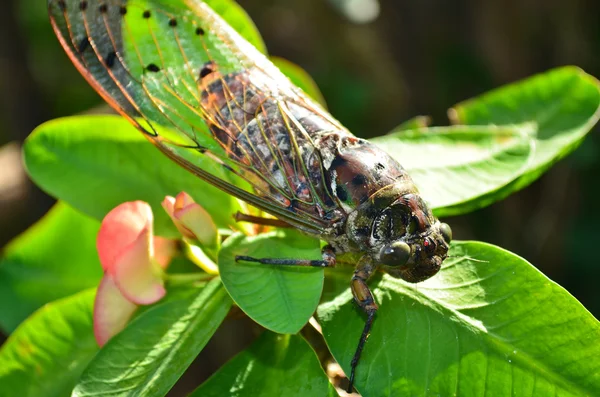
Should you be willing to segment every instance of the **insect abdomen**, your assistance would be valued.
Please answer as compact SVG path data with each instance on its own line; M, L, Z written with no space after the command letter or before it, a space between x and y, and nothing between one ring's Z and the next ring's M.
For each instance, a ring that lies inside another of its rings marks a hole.
M329 197L329 203L325 202L330 195L324 182L320 155L313 142L326 131L331 131L337 128L326 119L296 103L288 100L281 100L270 95L268 87L261 83L261 71L245 71L222 76L215 71L205 75L200 81L204 89L202 93L202 107L210 113L207 118L209 127L217 139L227 150L228 156L233 160L246 166L257 168L260 174L269 176L269 180L273 182L270 186L262 182L263 189L276 196L285 206L298 206L321 214L317 204L322 200L321 207L334 204ZM260 185L261 181L248 174L253 182Z

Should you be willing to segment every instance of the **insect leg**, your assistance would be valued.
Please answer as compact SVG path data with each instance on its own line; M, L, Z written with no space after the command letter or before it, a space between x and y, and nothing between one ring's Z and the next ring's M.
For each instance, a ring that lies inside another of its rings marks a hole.
M367 284L367 281L375 271L371 261L368 257L362 257L358 264L351 281L351 288L355 301L358 305L367 315L367 319L356 350L351 363L351 373L349 379L349 385L347 389L348 393L352 393L356 368L374 320L378 307L375 301L372 293Z
M336 262L336 256L332 246L325 246L322 250L322 260L317 260L274 258L256 258L245 256L236 256L235 260L238 261L254 262L264 264L286 266L300 266L323 267L334 267Z
M292 226L285 222L278 219L270 218L259 217L246 214L242 213L238 211L234 216L235 222L246 222L253 223L258 225L273 226L283 228L292 228Z

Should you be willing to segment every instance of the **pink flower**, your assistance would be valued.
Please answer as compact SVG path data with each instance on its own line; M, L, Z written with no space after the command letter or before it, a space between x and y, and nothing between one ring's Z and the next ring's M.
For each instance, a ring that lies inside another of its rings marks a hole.
M211 217L205 209L195 202L191 196L184 192L180 192L175 198L168 196L163 200L162 205L165 210L170 217L181 234L186 238L192 240L197 240L202 244L211 247L217 246L218 240L218 230Z
M105 273L97 292L94 309L94 331L97 342L102 347L110 338L123 329L139 305L148 305L156 302L166 295L161 271L169 262L175 251L175 241L153 236L153 214L149 205L141 201L122 203L107 214L103 220L97 239L97 247L100 261Z

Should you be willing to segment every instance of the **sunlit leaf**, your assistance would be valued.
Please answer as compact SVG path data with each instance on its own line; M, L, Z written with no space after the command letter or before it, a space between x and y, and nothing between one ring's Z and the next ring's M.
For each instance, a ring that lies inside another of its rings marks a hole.
M129 324L127 328L108 342L106 346L97 354L84 373L74 390L73 396L95 396L116 393L122 396L165 395L205 345L221 323L230 308L231 302L219 279L208 284L194 296L186 299L171 301L157 306L146 311Z
M234 260L237 255L261 258L321 259L319 241L291 230L267 233L252 237L236 234L225 241L219 256L219 270L225 286L236 304L254 320L266 328L279 333L296 333L305 325L317 307L323 286L323 270L319 268L269 265Z
M291 335L278 335L267 331L247 349L239 354L218 371L207 381L192 393L190 397L219 397L229 395L255 397L280 396L301 396L305 395L322 396L333 396L337 395L322 369L315 353L302 337Z
M17 328L0 350L0 395L5 396L34 397L61 397L69 395L77 380L98 349L92 330L92 309L95 291L89 290L67 298L50 303L35 313Z
M536 141L535 155L527 169L505 194L523 188L535 180L553 164L577 148L586 135L597 122L600 116L600 82L577 67L562 67L495 90L483 95L461 103L453 107L449 112L452 121L456 124L483 125L487 124L502 125L528 124Z
M170 160L151 145L124 119L114 116L83 116L56 120L43 124L28 138L24 147L24 157L28 172L39 186L52 195L65 201L77 209L98 219L102 219L108 212L122 202L137 200L146 201L152 206L155 218L155 232L160 235L178 236L175 226L162 208L161 203L165 196L185 191L212 214L216 223L221 227L234 224L232 215L241 208L234 198L202 181ZM209 159L204 159L204 166L210 169L216 169L217 165Z
M401 163L415 182L422 195L431 205L438 216L457 214L481 207L497 199L497 196L505 195L504 189L527 168L535 148L531 139L524 128L464 126L455 127L438 127L399 131L372 140Z
M402 395L540 395L586 396L600 394L600 323L565 290L550 280L523 259L505 250L480 242L455 242L440 273L423 283L409 284L387 276L374 280L371 284L380 307L358 368L356 386L363 396ZM318 312L326 341L334 356L347 373L364 323L364 316L353 303L350 291L346 289L340 296L333 296L320 306Z
M600 113L600 85L596 79L573 67L567 67L554 70L493 91L455 106L449 112L452 121L456 124L467 124L468 126L422 128L406 131L418 118L402 125L389 135L373 139L398 160L409 172L426 198L435 207L437 216L462 214L491 204L524 187L536 179L554 163L574 150L598 120ZM513 145L513 139L506 140L509 130L529 137L530 141L522 139L522 145ZM477 137L478 130L485 134L498 134L498 139L487 139L482 136Z
M102 271L96 249L96 236L101 223L74 210L64 203L59 202L44 218L5 247L0 262L0 326L9 333L23 320L34 311L48 302L71 295L82 290L97 286L102 276Z

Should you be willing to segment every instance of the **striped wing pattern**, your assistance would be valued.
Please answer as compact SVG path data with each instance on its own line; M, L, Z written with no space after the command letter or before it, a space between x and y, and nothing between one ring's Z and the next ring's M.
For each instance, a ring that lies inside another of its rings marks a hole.
M262 54L236 32L204 2L197 0L105 0L101 1L49 0L51 21L61 43L78 69L103 98L140 130L156 146L173 160L213 185L311 234L320 235L335 219L330 215L339 210L340 204L330 190L319 148L319 141L328 134L349 134L339 123L294 85Z

